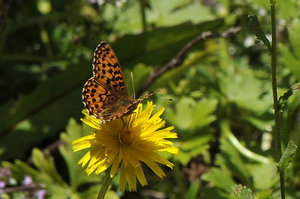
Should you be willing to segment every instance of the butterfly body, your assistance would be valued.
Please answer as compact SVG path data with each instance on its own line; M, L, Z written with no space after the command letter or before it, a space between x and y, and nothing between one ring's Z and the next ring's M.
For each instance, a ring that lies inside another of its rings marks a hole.
M104 123L115 119L131 113L135 110L138 104L149 97L155 93L150 94L150 95L140 99L133 99L128 96L126 85L121 71L121 67L117 58L114 52L109 45L105 42L101 42L96 49L94 53L93 68L93 77L88 80L85 84L83 88L82 94L82 98L85 109L89 112L89 114L97 118Z

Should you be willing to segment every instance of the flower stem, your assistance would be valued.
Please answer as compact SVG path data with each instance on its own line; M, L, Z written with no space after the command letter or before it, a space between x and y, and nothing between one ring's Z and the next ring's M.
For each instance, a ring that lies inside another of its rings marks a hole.
M271 12L271 22L272 28L271 26L272 38L271 61L272 82L273 100L274 105L275 123L275 144L277 155L277 161L279 161L282 155L281 139L280 128L280 113L278 101L277 91L276 72L277 52L276 31L275 7L276 1L274 0L270 0ZM284 176L284 170L280 171L280 177L281 199L285 199L285 195Z
M112 180L112 178L110 176L110 170L109 168L106 172L106 174L103 181L97 197L97 199L104 199L106 193Z

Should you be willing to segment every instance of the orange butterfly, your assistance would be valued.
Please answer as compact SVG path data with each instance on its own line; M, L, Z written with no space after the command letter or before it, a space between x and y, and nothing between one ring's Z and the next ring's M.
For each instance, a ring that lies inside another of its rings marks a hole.
M102 123L105 123L130 113L137 108L137 106L139 103L153 95L153 93L143 98L139 99L133 99L128 96L126 85L121 71L121 67L119 62L115 54L110 45L103 41L99 44L94 53L93 66L93 77L88 80L83 87L82 96L84 107L89 113L97 118L99 118Z

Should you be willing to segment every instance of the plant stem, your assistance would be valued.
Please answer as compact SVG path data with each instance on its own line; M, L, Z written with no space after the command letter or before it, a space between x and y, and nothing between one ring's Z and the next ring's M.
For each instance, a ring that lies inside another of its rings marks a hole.
M277 156L277 161L279 161L282 155L281 139L280 126L280 113L278 101L277 91L276 72L277 53L276 32L276 27L275 8L275 4L276 4L275 0L270 0L271 12L271 23L272 27L271 27L272 37L272 41L271 62L272 81L273 101L274 105L275 123L275 141ZM284 175L284 170L280 171L280 179L281 199L285 199L285 194Z
M230 126L228 121L227 120L223 120L220 124L220 127L222 131L226 137L230 142L237 150L239 152L245 157L253 161L256 161L262 163L267 164L269 163L269 159L264 157L249 150L241 144L238 140L234 135L230 129Z
M140 0L140 8L142 19L143 31L144 33L147 32L147 28L146 17L145 8L146 10L146 1L144 0Z
M112 180L112 178L110 176L110 170L109 168L106 172L106 174L103 181L97 197L97 199L104 199L106 193Z

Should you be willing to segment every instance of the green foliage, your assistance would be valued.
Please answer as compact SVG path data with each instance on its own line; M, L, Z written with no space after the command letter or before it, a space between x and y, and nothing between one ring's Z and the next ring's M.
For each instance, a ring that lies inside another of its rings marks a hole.
M13 178L18 182L22 182L25 176L26 175L31 176L35 184L43 184L44 187L47 187L47 197L52 198L96 198L98 191L98 186L101 182L101 177L97 176L87 176L83 171L82 166L75 164L83 154L81 153L73 153L71 147L72 141L79 136L83 136L88 128L85 126L79 126L72 118L67 127L67 132L61 134L59 149L67 168L69 178L68 182L64 180L60 173L57 171L54 160L52 156L47 156L37 149L33 149L32 156L32 160L34 168L19 160L16 160L14 164L7 162L3 162L2 166L10 169L13 175ZM112 191L110 191L106 198L116 199L120 198ZM82 192L81 187L85 188Z
M54 0L27 0L25 4L23 1L11 1L11 6L5 1L0 3L0 13L4 23L0 27L0 85L1 91L0 124L0 153L1 167L10 169L11 175L2 175L0 167L0 183L5 182L6 188L25 188L25 191L0 192L0 197L20 198L27 194L33 198L37 190L46 190L46 198L96 198L103 176L86 175L83 168L77 163L85 152L73 152L70 145L73 140L90 133L91 129L80 122L82 108L81 89L86 80L92 76L92 59L93 51L100 41L105 40L110 43L119 59L127 84L129 96L133 96L130 73L133 72L135 93L140 92L148 78L171 61L178 61L177 53L194 38L207 31L221 33L233 27L241 26L241 31L226 38L218 36L201 41L186 52L182 63L170 68L149 85L144 93L160 90L152 99L159 109L164 106L166 110L163 117L179 136L174 144L180 149L179 155L166 155L175 165L174 172L162 167L167 173L166 179L160 180L154 177L145 168L145 174L149 185L143 188L139 186L137 194L113 192L119 188L118 175L114 178L111 189L105 198L148 198L163 197L172 199L181 198L219 198L223 199L236 198L253 198L262 199L279 198L279 178L276 171L286 170L287 198L300 198L299 186L300 154L296 149L300 142L300 125L299 121L300 105L299 83L300 79L300 37L299 2L292 0L276 1L278 32L278 64L277 75L280 108L281 112L281 143L287 147L279 162L275 163L276 157L273 140L274 122L270 75L270 2L262 0L247 1L233 0L200 1L184 0L161 1L157 0L145 0L144 8L139 1L127 0L126 2L119 0L110 1L100 5L88 0L76 0L71 3ZM34 189L27 189L23 179L32 178ZM143 30L142 13L145 13L147 30ZM165 99L173 99L172 103Z
M234 198L237 199L253 199L252 192L251 190L244 186L240 185L236 185L232 187L233 192L234 190L235 196Z
M248 22L249 30L256 35L257 39L261 40L266 46L268 49L271 54L271 45L269 41L265 35L265 34L262 29L261 26L261 25L257 17L258 16L249 16L248 18Z
M288 143L288 144L286 149L281 158L277 164L278 170L281 171L287 169L290 165L293 159L293 157L295 154L297 148L297 144L296 146L292 140Z
M197 198L197 194L199 190L199 183L197 180L193 182L188 189L185 195L184 199L195 199Z

